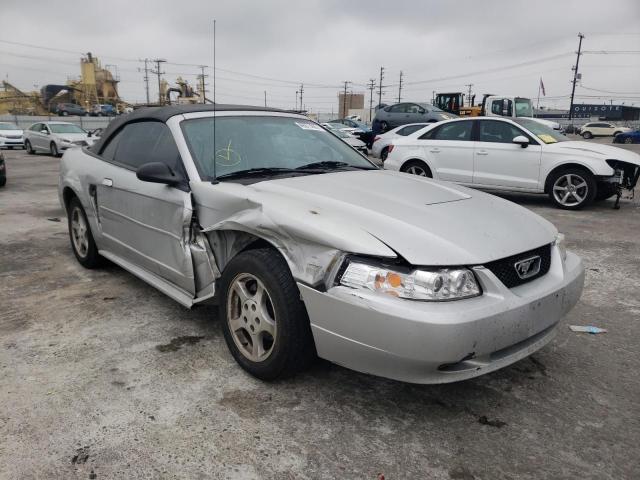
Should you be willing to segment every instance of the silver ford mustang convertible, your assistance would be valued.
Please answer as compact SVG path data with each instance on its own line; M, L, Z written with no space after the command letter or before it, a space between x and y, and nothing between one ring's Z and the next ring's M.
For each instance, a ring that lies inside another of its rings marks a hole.
M142 109L113 121L97 143L88 148L68 149L61 162L59 196L68 216L71 245L77 260L87 268L96 268L106 257L187 307L206 301L219 305L219 317L228 347L239 364L256 377L267 380L288 376L306 367L316 355L351 369L409 382L436 383L457 381L490 372L530 355L550 341L561 318L577 303L583 287L584 270L580 258L564 249L563 236L547 221L525 209L494 196L446 183L398 172L380 170L350 146L304 116L270 109L236 106L189 105Z

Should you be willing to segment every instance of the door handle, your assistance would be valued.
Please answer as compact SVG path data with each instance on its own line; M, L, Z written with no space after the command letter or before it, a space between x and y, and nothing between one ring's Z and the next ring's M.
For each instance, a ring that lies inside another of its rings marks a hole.
M476 151L476 155L488 155L488 152L485 150L481 150L477 152Z
M109 187L111 187L113 186L113 182L112 179L108 178L104 178L102 181L102 185Z
M440 149L438 148L434 148L429 151L432 153L439 153L440 151Z

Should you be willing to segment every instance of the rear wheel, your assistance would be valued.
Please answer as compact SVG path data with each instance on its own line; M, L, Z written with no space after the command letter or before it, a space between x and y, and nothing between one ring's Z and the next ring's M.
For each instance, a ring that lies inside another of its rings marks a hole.
M388 153L389 148L388 147L384 147L381 152L381 159L383 162L387 159L388 155L389 151Z
M419 160L411 160L403 165L401 169L402 172L425 177L432 178L432 173L429 167L423 162Z
M26 140L24 145L27 152L27 153L32 155L36 153L35 152L29 140Z
M388 122L384 121L381 121L380 123L380 127L383 133L388 131L389 130L389 126Z
M254 376L263 380L272 380L290 376L307 367L315 357L315 350L306 309L300 298L300 293L284 258L275 250L267 248L246 251L239 254L229 263L224 272L220 284L221 297L219 316L222 320L222 328L227 345L235 359L241 367Z
M593 202L596 196L596 182L594 176L589 172L585 170L575 168L571 168L554 172L549 181L549 195L552 201L560 208L574 210L580 209Z
M627 137L624 139L624 143L627 144L631 144L633 143L633 139L631 137Z
M74 196L69 203L68 208L68 226L71 244L74 253L79 263L86 268L92 269L98 267L102 262L102 257L100 257L84 210L78 198Z

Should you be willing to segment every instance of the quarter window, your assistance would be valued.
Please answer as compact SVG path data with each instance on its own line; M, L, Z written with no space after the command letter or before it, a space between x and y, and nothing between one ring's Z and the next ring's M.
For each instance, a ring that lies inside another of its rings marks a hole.
M400 129L396 132L397 135L406 136L411 134L425 127L427 125L421 124L419 125L411 125L404 127Z
M472 121L458 121L445 124L427 132L419 138L421 139L444 140L455 141L471 141Z

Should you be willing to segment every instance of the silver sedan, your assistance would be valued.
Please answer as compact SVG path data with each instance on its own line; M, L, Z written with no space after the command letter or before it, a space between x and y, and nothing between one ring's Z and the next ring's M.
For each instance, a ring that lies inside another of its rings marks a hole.
M61 161L59 198L67 212L71 246L77 260L87 268L97 268L106 257L187 307L208 301L219 305L218 315L229 350L240 365L258 378L269 380L291 375L305 368L316 355L355 370L409 382L440 383L466 379L504 367L535 352L551 340L562 317L576 304L582 291L584 274L581 260L565 249L563 236L548 222L526 209L492 195L404 173L381 170L321 126L300 115L256 107L193 105L142 109L113 121L97 143L88 149L68 149Z

